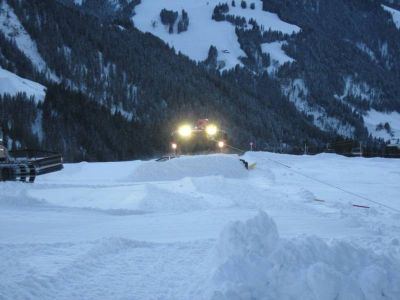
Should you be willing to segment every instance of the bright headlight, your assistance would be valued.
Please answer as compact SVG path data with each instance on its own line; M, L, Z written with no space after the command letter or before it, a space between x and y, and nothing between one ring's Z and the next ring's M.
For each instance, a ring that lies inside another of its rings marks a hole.
M222 148L226 145L225 144L223 141L219 141L218 143L218 147L221 148Z
M192 128L188 125L184 125L180 127L179 126L178 132L180 136L185 138L190 137L190 136L192 132Z
M217 135L216 134L218 130L216 126L214 125L208 125L206 128L206 133L211 136Z

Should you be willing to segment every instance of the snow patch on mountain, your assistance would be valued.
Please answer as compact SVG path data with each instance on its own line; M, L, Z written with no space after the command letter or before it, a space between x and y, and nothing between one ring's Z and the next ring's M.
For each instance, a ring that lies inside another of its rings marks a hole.
M360 50L368 55L372 61L377 62L376 56L373 50L366 45L366 44L362 42L358 42L357 44L356 42L356 47Z
M268 68L268 73L271 74L275 73L282 64L294 62L295 60L287 55L281 47L287 43L284 41L277 41L275 42L269 43L265 43L261 44L261 46L262 52L270 55L271 63L271 64Z
M113 115L117 114L118 113L127 120L131 122L134 117L134 113L133 112L129 112L123 109L122 104L117 105L112 105L110 110Z
M383 9L388 12L392 15L393 21L397 28L400 29L400 11L384 5L382 5Z
M148 0L142 0L140 4L136 6L135 10L136 14L133 18L136 27L143 32L149 32L158 37L177 50L198 62L204 61L207 57L210 46L215 46L218 51L218 60L224 61L226 70L233 68L237 65L242 65L240 58L247 56L240 47L235 31L235 26L227 21L217 22L212 20L213 10L220 2L216 0L200 0L196 1L176 0L171 1L163 0L156 1ZM263 11L261 6L261 2L257 2L254 10L249 8L245 9L238 7L232 7L229 0L230 9L228 14L243 17L248 21L252 18L261 26L266 30L270 29L275 31L279 31L289 34L300 32L300 28L294 25L284 22L275 14ZM167 27L160 22L160 13L163 8L180 12L184 9L188 13L189 21L188 30L179 34L170 34Z
M17 46L31 61L34 66L40 71L46 71L47 67L45 62L39 53L35 41L32 39L23 26L11 7L10 7L6 1L2 1L0 5L0 31L2 31L6 37L15 42Z
M46 93L46 87L40 84L27 79L22 78L13 73L6 70L0 68L0 94L8 94L14 96L19 93L25 93L29 97L33 97L38 102L43 101Z
M338 96L336 94L336 98L342 100L347 96L351 96L359 98L366 101L370 102L375 99L379 98L381 94L381 92L369 86L367 83L363 82L358 82L352 77L354 76L347 76L343 79L344 81L344 90L342 95Z
M372 136L377 138L381 138L387 141L394 137L400 137L400 113L396 112L386 113L377 111L372 109L363 117L365 126L366 126L369 132ZM390 126L386 128L385 127L386 122Z
M245 9L241 8L239 0L234 8L231 4L231 1L227 1L229 8L229 12L226 14L240 17L244 17L248 22L252 19L256 21L258 25L262 27L262 30L268 31L269 30L274 31L278 31L288 35L294 34L300 32L301 28L297 26L283 21L279 18L277 14L265 11L262 8L262 1L258 1L252 2L255 6L254 10L248 7ZM220 1L209 1L209 3L214 2L213 5L220 3Z
M354 136L354 127L348 124L345 124L339 120L333 117L330 117L322 107L315 105L311 106L308 101L309 92L303 79L299 78L287 82L282 85L282 90L283 94L287 96L290 101L294 103L295 107L301 112L312 118L313 124L319 128L324 131L331 132L335 132L343 136L350 138Z

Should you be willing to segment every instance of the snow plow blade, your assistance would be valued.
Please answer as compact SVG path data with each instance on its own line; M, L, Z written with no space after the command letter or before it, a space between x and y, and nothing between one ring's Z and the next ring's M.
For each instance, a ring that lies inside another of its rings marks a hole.
M63 169L63 159L61 155L56 153L50 152L26 150L21 151L15 151L10 153L10 158L6 161L0 162L0 181L17 181L33 183L36 177L42 175L58 171Z
M240 159L240 160L243 164L247 170L254 170L256 168L256 164L255 162L250 164L249 162L243 159Z

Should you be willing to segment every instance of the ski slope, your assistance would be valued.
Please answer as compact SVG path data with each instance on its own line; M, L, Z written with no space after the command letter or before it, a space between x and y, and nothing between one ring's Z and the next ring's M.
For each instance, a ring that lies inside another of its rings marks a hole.
M200 62L206 60L210 46L215 46L218 51L218 60L224 62L224 69L229 69L233 68L237 65L242 65L239 57L246 57L246 55L240 47L237 36L235 32L235 26L226 21L218 22L212 20L212 16L215 6L223 2L216 0L142 0L140 4L135 7L135 15L133 19L135 26L143 32L149 32L158 37L175 49L186 55L193 60ZM240 8L240 1L236 1L236 7L231 6L231 1L228 1L229 11L227 14L245 18L248 23L251 18L266 30L279 31L286 34L298 33L300 29L298 26L284 22L275 14L268 12L262 10L262 1L254 1L255 5L254 11L248 7L245 9ZM160 13L163 8L170 10L178 11L180 15L183 8L188 13L189 19L189 26L187 31L177 34L176 31L172 34L168 33L168 28L163 25L160 20Z
M330 154L311 156L294 156L250 151L243 156L250 162L258 162L255 170L247 171L236 155L188 156L166 162L144 161L67 164L63 171L38 178L36 184L0 183L0 299L319 299L400 299L400 160L348 158ZM371 208L359 208L352 205L363 205Z

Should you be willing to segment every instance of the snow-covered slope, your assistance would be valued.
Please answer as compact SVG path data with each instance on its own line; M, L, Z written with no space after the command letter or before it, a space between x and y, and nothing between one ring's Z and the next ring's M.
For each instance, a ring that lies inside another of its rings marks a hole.
M268 72L271 74L278 70L279 67L284 64L289 62L293 62L294 60L286 54L282 48L282 47L285 43L286 42L282 42L276 41L278 42L267 43L263 43L261 46L262 52L266 53L270 55L271 63L271 64L268 68Z
M22 78L13 73L6 70L0 68L0 94L8 94L13 96L19 93L25 93L29 97L34 97L36 101L41 101L44 99L46 92L46 88L40 84L27 79Z
M390 13L392 15L394 24L395 24L398 29L400 29L400 11L397 10L384 5L382 5L383 9Z
M226 21L222 22L217 22L212 19L213 9L221 2L217 0L160 0L156 1L150 0L143 0L135 9L136 14L133 19L136 27L143 32L149 32L157 36L174 48L197 62L204 61L207 57L210 46L215 46L218 51L218 59L225 62L225 68L229 69L241 64L239 58L246 56L239 44L234 25ZM289 34L298 32L300 28L294 25L284 22L275 14L263 11L261 1L255 1L255 9L241 9L239 1L235 8L231 6L231 1L228 1L230 9L227 14L231 15L244 17L248 21L252 18L267 31L269 29ZM178 34L176 33L170 34L165 26L160 22L160 13L163 8L180 12L184 9L188 13L189 19L189 24L188 31Z
M329 154L314 156L295 156L266 153L246 153L244 159L257 162L257 168L249 173L234 155L217 155L188 157L161 163L137 161L133 162L68 164L63 171L41 177L34 185L0 182L0 299L6 299L220 299L308 299L312 300L353 299L400 299L400 261L400 191L398 187L400 164L399 160L381 159L347 158ZM371 208L359 208L352 205L363 205Z
M372 109L368 113L364 118L364 122L370 134L375 137L385 139L383 140L387 141L394 137L400 137L400 113L395 112L387 113L379 112ZM389 130L382 128L386 123L389 124L390 128Z
M2 31L7 38L11 39L15 42L17 46L31 61L34 66L36 66L39 71L46 71L46 64L45 62L39 53L35 42L30 36L25 29L14 12L12 8L8 5L6 1L2 1L0 5L0 31Z

